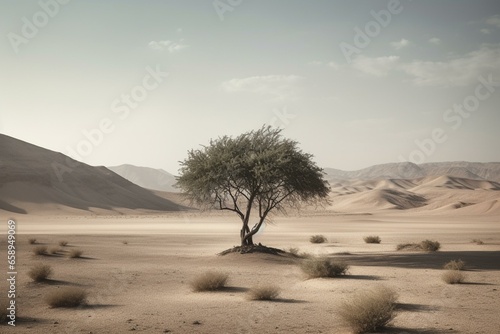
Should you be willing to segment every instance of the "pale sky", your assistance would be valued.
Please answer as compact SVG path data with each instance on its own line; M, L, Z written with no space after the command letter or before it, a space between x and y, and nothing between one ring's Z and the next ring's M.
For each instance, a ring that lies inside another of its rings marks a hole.
M235 135L269 124L281 127L285 136L297 140L304 151L312 153L320 166L350 170L360 169L375 164L409 160L417 163L460 160L484 162L500 160L500 5L499 1L425 1L409 0L373 1L223 0L210 1L52 0L30 1L0 0L0 132L49 149L61 152L91 165L117 165L125 163L163 169L175 174L189 150L222 135Z

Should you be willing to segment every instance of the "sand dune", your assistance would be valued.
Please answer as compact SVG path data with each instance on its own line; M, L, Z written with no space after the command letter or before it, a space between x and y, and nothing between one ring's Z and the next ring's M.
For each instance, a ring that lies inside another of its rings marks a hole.
M165 211L180 210L180 206L132 183L104 167L93 167L76 161L62 154L41 148L4 135L0 135L0 154L2 161L0 172L0 209L16 213L28 213L66 209L70 212L82 213L91 213L111 211L118 212L122 210L154 210Z
M161 169L156 169L145 167L140 167L128 164L124 164L124 165L108 167L111 170L126 179L144 188L161 191L172 192L179 192L179 190L173 186L176 183L175 176Z

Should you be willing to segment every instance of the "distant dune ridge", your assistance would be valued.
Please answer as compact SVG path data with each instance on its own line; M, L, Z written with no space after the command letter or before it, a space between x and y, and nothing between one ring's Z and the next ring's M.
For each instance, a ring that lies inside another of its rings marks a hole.
M183 208L174 203L132 183L104 167L93 167L76 161L60 153L55 152L0 134L0 210L18 213L31 213L58 210L63 209L68 212L83 213L127 212L127 210L135 210L176 211Z
M173 186L176 178L164 170L126 165L111 167L93 167L76 161L64 155L0 134L0 210L21 214L30 213L57 212L84 214L137 213L143 211L174 211L188 209L184 199ZM419 165L405 162L378 165L355 171L345 171L329 168L325 169L326 177L331 185L331 205L325 209L335 212L358 213L385 212L405 210L409 213L479 215L500 215L500 163L481 163L459 162L431 163Z
M126 179L144 188L148 189L171 192L179 192L179 190L173 186L176 182L175 176L162 169L155 169L147 167L140 167L128 164L124 164L119 166L106 167Z

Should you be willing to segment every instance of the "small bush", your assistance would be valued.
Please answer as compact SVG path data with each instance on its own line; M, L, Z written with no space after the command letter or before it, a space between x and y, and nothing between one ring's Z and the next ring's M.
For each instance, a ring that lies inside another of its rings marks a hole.
M212 291L219 290L225 287L228 279L228 274L219 272L209 271L197 276L191 283L192 290L197 292L204 291Z
M334 277L347 274L348 268L349 270L349 265L342 261L338 261L326 258L313 258L304 260L300 263L300 267L305 274L310 278L329 277Z
M47 255L47 247L45 246L38 246L34 248L33 249L33 253L36 255Z
M367 291L358 292L353 298L343 303L340 307L338 313L345 324L351 328L354 333L363 333L376 331L386 326L395 316L395 306L397 299L397 294L391 289L384 287L379 288Z
M458 270L449 270L442 274L442 280L448 284L457 284L462 283L465 279L465 274L462 272Z
M32 267L28 273L28 275L33 281L37 282L41 282L46 280L51 276L53 272L51 266L42 264L38 264L33 267Z
M381 240L379 236L367 236L363 238L366 244L367 243L374 243L378 244L382 241Z
M126 241L122 241L122 244L127 245L128 245L128 241L124 240Z
M478 245L482 245L485 243L480 239L474 239L470 242L477 244Z
M325 236L321 235L314 235L310 237L309 242L317 244L327 242L327 238Z
M420 245L415 243L403 243L397 245L396 248L397 251L421 251L422 249Z
M438 251L440 248L441 247L439 241L425 240L420 243L422 250L430 252L433 251Z
M82 256L83 252L82 250L76 249L72 249L69 254L69 257L72 258L80 258Z
M55 290L48 294L45 299L46 303L51 307L55 308L60 307L76 307L80 305L85 304L87 295L86 291L80 288L74 287L68 287Z
M460 260L454 260L450 261L444 265L444 269L453 270L463 270L465 267L465 262L459 259Z
M294 247L290 247L288 250L288 254L289 253L294 256L298 257L299 255L299 248Z
M58 242L59 246L64 247L68 245L68 241L64 240L62 240Z
M29 244L36 244L37 240L36 238L29 238L28 240Z
M262 286L259 286L251 288L248 292L248 299L251 300L273 300L277 298L279 296L280 292L280 288L274 285L266 285Z
M59 247L50 247L48 250L48 254L54 255L58 254L61 250Z

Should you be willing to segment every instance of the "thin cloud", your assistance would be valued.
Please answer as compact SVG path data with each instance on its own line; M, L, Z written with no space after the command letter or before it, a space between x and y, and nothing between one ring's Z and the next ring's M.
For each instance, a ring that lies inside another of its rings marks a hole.
M485 20L486 24L492 25L496 27L496 28L500 28L500 15L493 15Z
M170 53L174 53L186 48L190 46L182 43L183 40L179 41L181 42L176 42L168 40L163 40L161 41L152 41L147 45L153 50L159 51L166 50Z
M267 75L265 76L255 76L244 78L235 78L222 83L222 88L227 92L233 93L236 92L247 92L264 95L269 95L280 98L285 98L291 96L296 84L303 78L296 75Z
M400 41L392 42L390 43L392 47L396 49L397 50L399 50L410 45L411 44L410 41L404 38L403 37Z
M373 58L368 57L360 55L354 59L352 63L352 67L359 71L370 75L382 77L387 76L390 71L397 68L399 60L399 56L388 56Z
M437 38L438 37L435 37L431 38L427 41L430 43L436 45L441 45L442 42L441 39Z

